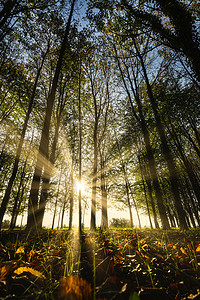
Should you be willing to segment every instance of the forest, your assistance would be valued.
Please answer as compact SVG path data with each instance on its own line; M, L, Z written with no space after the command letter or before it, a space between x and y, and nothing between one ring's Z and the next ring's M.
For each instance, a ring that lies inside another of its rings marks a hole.
M1 0L0 5L0 214L0 299L116 299L142 300L149 299L200 299L200 88L200 9L199 0Z

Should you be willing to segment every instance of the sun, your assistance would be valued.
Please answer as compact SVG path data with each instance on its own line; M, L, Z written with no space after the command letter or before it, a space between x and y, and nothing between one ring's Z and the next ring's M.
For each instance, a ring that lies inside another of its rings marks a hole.
M83 193L85 192L85 184L83 182L79 183L81 182L77 182L75 185L75 189L77 192L78 193L80 189L82 194Z

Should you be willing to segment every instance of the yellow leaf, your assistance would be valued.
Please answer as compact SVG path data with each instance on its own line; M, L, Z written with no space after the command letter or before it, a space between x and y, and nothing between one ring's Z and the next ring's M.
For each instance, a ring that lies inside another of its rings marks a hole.
M24 252L24 248L25 247L21 246L16 250L16 254L22 253L26 253Z
M200 244L199 244L196 249L196 252L200 252Z
M180 249L183 254L187 255L187 253L182 246Z
M25 272L28 272L36 276L44 278L46 277L40 272L32 268L28 267L21 267L17 269L14 271L15 274L20 275Z

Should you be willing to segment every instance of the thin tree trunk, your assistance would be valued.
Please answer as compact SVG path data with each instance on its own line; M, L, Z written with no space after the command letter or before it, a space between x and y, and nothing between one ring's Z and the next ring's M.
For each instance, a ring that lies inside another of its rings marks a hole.
M44 216L45 208L47 201L50 185L49 183L53 173L54 163L55 165L55 160L56 148L59 136L59 131L61 120L61 116L62 112L61 109L59 114L58 112L57 120L54 137L52 145L50 160L44 171L43 178L42 189L39 203L39 207L37 211L36 212L36 218L38 226L38 228L42 228L42 224Z
M197 222L197 223L200 228L200 220L199 215L198 204L196 205L193 197L191 193L190 187L188 182L188 178L185 178L185 182L186 188L187 193L190 200L190 202L192 206L193 212Z
M130 187L125 166L122 156L119 143L116 135L116 131L115 134L115 135L118 151L120 158L122 168L124 176L126 192L127 196L127 201L130 217L130 222L131 228L134 227L133 223L133 219L131 205L130 201L129 188Z
M65 207L66 208L68 194L69 190L67 184L67 174L65 174L65 191L64 200L62 212L61 223L61 228L63 228L64 224L63 224L64 222Z
M62 207L60 207L59 217L58 218L57 229L59 229L59 226L61 218Z
M104 158L102 153L101 158L101 200L102 208L101 223L101 227L105 229L106 228L108 227L108 222L107 205L107 194L106 185L105 172Z
M188 119L189 122L195 134L199 147L200 147L200 135L196 125L196 123L192 117L190 116Z
M173 156L169 147L167 141L165 133L158 110L157 104L152 91L144 63L143 58L140 52L139 51L134 39L133 38L134 47L135 45L136 52L140 60L147 88L147 90L149 98L153 111L156 122L156 126L161 142L163 155L164 155L168 167L169 173L169 178L171 187L172 195L173 195L175 208L176 208L180 223L180 227L183 229L187 229L187 225L185 221L185 212L182 205L181 198L179 192L179 187L178 176Z
M18 213L17 211L19 199L20 197L20 193L21 189L24 179L25 172L27 161L27 159L24 164L20 179L20 183L19 183L17 195L16 195L13 208L12 213L12 215L10 225L10 229L13 229L15 226L16 221Z
M200 192L200 187L197 179L190 162L189 161L185 155L183 148L179 139L174 129L174 127L170 119L169 117L169 119L171 127L171 131L168 126L168 130L169 130L173 140L174 140L176 146L182 160L185 167L186 171L191 183L195 196L197 198L199 209L200 207L200 195L199 190Z
M127 201L129 210L130 220L130 225L132 229L134 227L133 220L132 210L130 200L129 189L127 181L126 180L125 184L127 196Z
M73 214L74 196L74 180L73 176L74 178L73 167L73 157L72 160L71 175L71 186L70 201L69 217L69 230L73 229L72 228Z
M174 219L174 218L171 212L168 204L166 205L167 211L171 225L171 227L176 227L176 225Z
M149 206L147 196L146 188L144 180L144 174L142 164L140 157L140 155L138 155L138 159L140 168L140 171L142 179L142 183L145 196L145 198L147 209L149 220L151 228L152 230L153 228L153 227L151 219ZM150 192L151 194L150 198L153 205L153 207L151 204L152 208L154 217L155 227L158 228L159 228L155 211L155 206L153 201L152 192L153 191L149 190L149 194ZM149 183L150 185L152 184L150 183Z
M97 181L97 169L98 151L98 140L97 142L98 126L99 114L98 114L96 97L92 80L91 81L91 85L93 98L94 104L95 113L94 128L93 135L94 153L93 151L94 159L93 166L92 185L92 191L91 210L91 216L90 229L93 230L96 228L96 199Z
M63 228L64 216L66 204L66 200L63 204L62 212L61 221L61 228Z
M186 136L191 143L194 149L199 157L200 159L200 146L198 147L192 137L189 131L188 132L188 128L187 130L182 124L182 127L184 131Z
M5 154L5 145L4 145L1 151L0 158L0 173L4 165L6 155Z
M55 205L54 209L54 213L52 223L52 230L54 227L55 219L57 211L57 206L60 189L61 179L62 174L62 170L61 169L59 179L57 192L56 197Z
M79 78L78 87L79 85L78 92L78 96L79 120L79 189L78 193L79 211L79 229L80 233L82 229L81 227L82 225L81 223L82 219L81 214L82 216L81 203L81 191L82 173L82 122L81 105L81 61L80 63Z
M146 122L143 114L141 102L138 94L133 87L132 82L133 81L130 81L137 105L138 106L139 118L138 118L134 108L131 97L129 95L129 100L132 110L133 114L137 119L139 122L143 136L145 144L146 150L146 156L148 161L150 173L153 184L154 189L157 202L158 209L162 224L163 228L165 229L169 229L169 221L168 221L161 190L159 182L156 168L156 164L151 145L150 140L149 132L147 128ZM128 90L124 77L121 67L120 62L117 55L116 47L114 46L115 51L119 69L121 74L122 80L124 84L126 91L128 91Z
M96 228L96 201L97 177L97 123L95 120L95 127L93 135L94 147L94 159L93 168L92 185L92 194L91 211L91 222L90 229L93 230Z

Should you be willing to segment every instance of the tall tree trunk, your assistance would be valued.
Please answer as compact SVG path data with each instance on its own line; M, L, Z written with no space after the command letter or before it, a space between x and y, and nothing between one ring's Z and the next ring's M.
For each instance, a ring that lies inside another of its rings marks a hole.
M193 195L191 193L190 187L188 182L188 178L185 178L184 183L185 181L185 186L186 192L190 200L191 206L192 206L192 210L198 225L200 228L200 220L199 216L198 203L197 206L194 200Z
M78 86L78 99L79 117L79 189L78 193L79 211L79 230L81 233L82 227L81 229L82 223L81 225L82 219L81 201L81 191L82 173L82 122L81 105L81 66L82 68L81 63L80 61L79 77Z
M66 207L68 194L69 190L67 184L67 174L65 174L65 191L64 200L62 212L61 221L61 228L63 228L64 224L64 219L65 209Z
M30 99L28 108L23 126L22 131L17 149L13 168L11 176L9 180L7 188L1 204L0 211L0 229L2 224L3 219L9 200L14 181L16 177L18 169L20 156L21 155L24 139L28 123L32 111L36 90L39 78L45 59L47 54L49 50L49 43L46 51L44 55L39 69L38 70L33 88L33 90Z
M37 211L36 212L36 221L38 225L38 228L42 228L42 224L44 216L45 210L45 208L47 201L50 185L50 180L52 176L55 162L56 153L57 141L58 143L60 125L61 121L62 110L61 107L59 112L59 105L58 107L57 116L57 120L54 137L51 151L50 160L44 170L42 187L41 194L39 202L39 207Z
M62 82L61 80L61 85L59 98L57 107L56 118L56 125L55 130L54 137L51 150L50 160L47 167L44 170L42 186L41 194L39 202L39 208L37 212L36 213L36 221L38 225L38 228L42 228L42 224L44 216L46 203L47 203L48 196L50 185L50 180L53 174L56 156L56 150L59 136L59 132L61 120L63 112L66 102L66 97L64 100L64 95L66 83L66 80L64 83L62 88Z
M147 174L146 176L146 180L145 179L144 171L143 168L142 164L139 153L138 155L138 159L140 168L140 170L142 181L143 189L144 191L146 204L149 218L149 220L151 228L152 229L153 227L151 219L149 206L148 201L146 189L145 182L146 181L147 181ZM155 210L155 206L152 195L152 188L148 187L148 184L147 186L150 196L150 200L153 213L155 226L157 228L159 228L159 224L158 223L156 214ZM151 182L149 182L148 183L151 187Z
M61 219L61 230L63 228L64 224L63 225L64 220L64 216L66 204L66 199L63 204L62 212Z
M106 183L105 178L105 174L102 174L101 177L101 184L102 200L102 212L101 225L103 229L108 228L108 213L107 196Z
M59 229L59 225L61 220L61 217L62 207L60 207L60 210L58 218L57 229Z
M170 117L168 117L170 122L171 130L170 130L168 126L168 130L170 131L171 136L174 141L179 154L184 164L185 168L186 171L191 183L196 199L197 199L199 208L200 208L200 195L199 190L200 192L200 186L195 174L193 170L192 166L190 162L187 158L184 152L183 148L172 123Z
M133 41L134 45L141 64L146 84L149 98L153 111L156 123L157 132L158 132L161 141L162 151L168 167L169 173L169 178L171 187L172 195L173 195L175 208L176 208L180 223L180 227L183 229L187 229L187 225L185 219L185 212L183 208L181 198L179 192L179 187L178 176L174 159L170 149L168 145L165 133L158 110L157 104L153 94L146 70L146 69L143 58L136 44L134 39Z
M185 135L188 139L192 145L194 149L199 157L200 159L200 144L199 142L199 147L197 146L189 131L188 132L188 128L187 130L183 124L182 127L184 131Z
M3 168L6 156L5 152L6 154L5 149L5 144L4 144L1 151L0 158L0 173L2 169Z
M120 157L123 173L124 175L125 185L127 197L127 202L129 211L130 219L130 225L132 229L134 227L133 220L132 210L131 205L130 198L129 187L129 183L126 170L125 167L124 161L123 161L120 149L118 142L117 141L118 147L118 151L120 155Z
M24 164L20 179L20 182L18 188L17 194L15 198L14 205L13 207L11 220L10 225L10 229L13 229L15 226L16 221L18 213L17 211L19 199L20 198L20 194L21 188L23 184L25 172L27 161L27 159Z
M101 205L102 209L101 218L101 227L105 229L106 228L108 227L108 219L107 202L107 190L106 186L105 169L105 164L104 151L100 151L100 155L101 171L101 177L100 175L101 181Z
M131 227L134 227L133 221L132 210L130 200L130 193L131 193L135 208L138 219L140 229L141 228L141 224L139 215L136 203L134 198L133 195L129 180L127 174L124 162L123 160L121 151L119 143L116 135L116 131L114 130L115 134L115 137L117 145L118 151L120 158L121 163L124 177L126 190L127 196L127 202L129 210L130 217L130 221Z
M93 166L92 185L92 190L91 209L91 216L90 229L93 230L96 228L96 200L97 180L97 173L98 153L98 128L99 114L97 106L97 101L95 92L94 87L94 82L92 82L92 78L90 78L92 91L93 100L95 113L94 121L93 140L94 150L93 154L94 156Z
M38 208L38 204L39 188L43 165L44 168L49 166L48 154L49 146L49 137L50 125L53 108L58 81L61 69L67 41L69 33L72 16L73 15L74 5L76 0L73 0L71 6L70 14L68 20L66 28L59 55L54 76L51 89L47 101L46 113L44 122L42 132L39 149L35 170L32 183L29 201L28 206L27 231L34 230L37 226L37 222L35 225L35 216ZM49 174L45 180L49 180L50 175ZM51 170L48 171L51 173ZM42 160L41 158L42 155Z
M70 200L69 218L69 230L71 230L72 229L73 215L74 198L74 179L73 164L73 157L72 159L71 174L71 185Z
M195 122L195 121L191 116L187 118L189 119L188 120L195 134L196 138L196 139L198 143L199 149L200 147L200 134L197 127L197 122Z
M93 168L92 185L92 193L91 210L91 220L90 229L93 230L96 228L96 198L97 180L97 156L98 152L97 145L97 129L98 125L96 121L95 122L95 126L93 135L94 149L94 157Z
M169 218L171 225L171 227L176 227L176 226L173 215L172 214L169 206L167 203L166 207Z
M169 227L169 222L167 218L166 210L164 204L162 193L159 182L156 168L156 164L151 145L150 141L150 137L146 122L143 114L141 102L138 93L133 87L132 81L130 80L131 87L138 107L139 117L137 115L134 108L130 94L128 90L122 70L119 59L117 55L116 47L114 46L115 51L119 69L121 74L122 80L126 89L134 117L135 116L139 123L143 136L146 149L146 155L148 162L149 168L154 189L158 208L159 214L161 219L162 225L164 229L168 229ZM134 78L135 82L136 82L135 76Z
M61 169L60 173L58 185L58 187L57 191L55 204L53 217L52 222L52 230L54 227L55 219L57 211L58 197L59 197L60 187L61 181L62 171Z
M129 188L128 183L129 182L125 181L125 184L127 196L127 200L129 212L130 218L130 225L132 229L134 227L133 220L132 210L130 200Z

